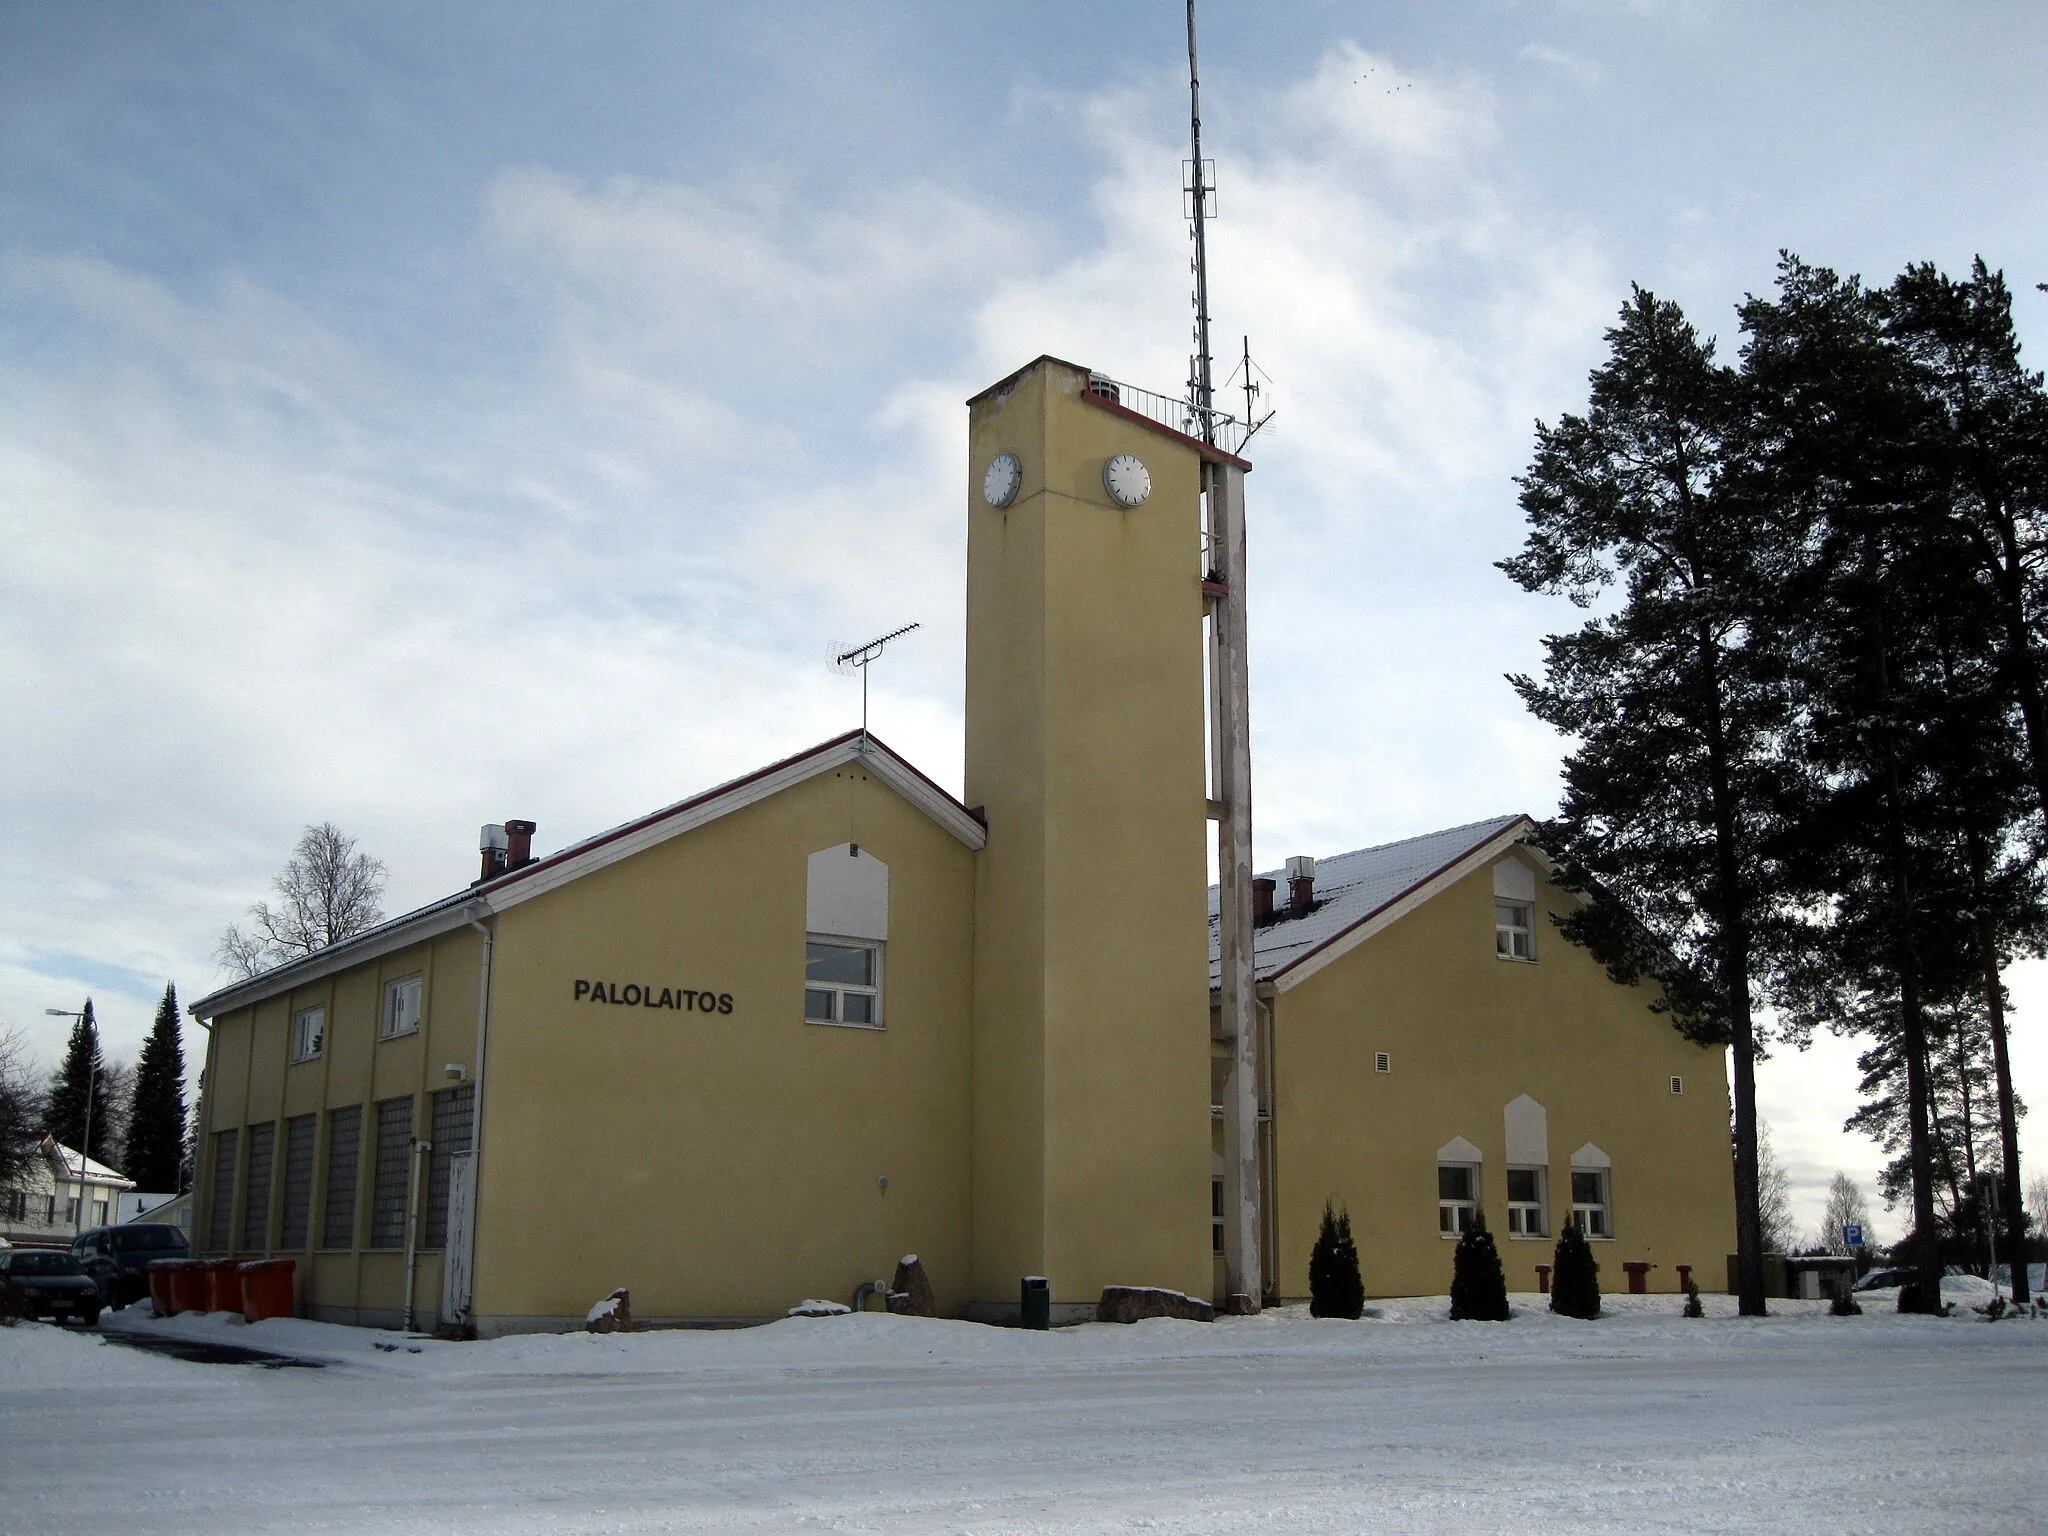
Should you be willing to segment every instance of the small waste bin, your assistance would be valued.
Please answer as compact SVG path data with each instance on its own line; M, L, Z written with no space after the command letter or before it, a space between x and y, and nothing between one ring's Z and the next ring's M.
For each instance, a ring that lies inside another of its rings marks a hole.
M294 1298L295 1261L287 1258L244 1262L238 1266L241 1292L241 1309L246 1322L253 1323L272 1318L288 1318L295 1315Z
M1656 1265L1643 1261L1633 1261L1622 1264L1627 1280L1629 1294L1641 1295L1647 1293L1647 1273Z
M241 1306L239 1263L231 1258L202 1261L206 1284L206 1302L204 1310L211 1312L240 1312Z
M173 1315L180 1310L173 1292L173 1280L177 1268L185 1265L190 1261L179 1259L150 1260L147 1266L148 1283L153 1315L160 1317Z
M209 1309L208 1280L205 1264L200 1261L186 1259L163 1261L167 1266L170 1309L173 1313L194 1312L202 1313Z
M1024 1277L1021 1283L1020 1323L1023 1328L1044 1331L1050 1328L1050 1303L1049 1280L1042 1276Z

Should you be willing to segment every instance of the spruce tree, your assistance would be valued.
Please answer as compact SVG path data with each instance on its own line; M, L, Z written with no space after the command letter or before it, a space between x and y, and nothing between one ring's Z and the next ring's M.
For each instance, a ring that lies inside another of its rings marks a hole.
M1510 1316L1504 1272L1496 1245L1481 1215L1461 1237L1455 1249L1450 1316L1454 1320L1507 1321Z
M1564 1225L1555 1249L1553 1263L1551 1309L1554 1313L1588 1320L1598 1318L1600 1311L1600 1295L1596 1265L1576 1217Z
M1310 1255L1309 1270L1312 1316L1357 1320L1363 1315L1364 1293L1361 1271L1347 1212L1339 1214L1326 1202L1319 1235Z
M1688 1273L1685 1279L1685 1291L1686 1299L1682 1315L1690 1319L1703 1319L1705 1315L1700 1293L1697 1285Z
M175 985L168 982L151 1031L145 1042L135 1073L129 1118L125 1173L143 1192L178 1193L186 1132L185 1070Z
M88 997L73 1027L64 1061L52 1080L44 1102L45 1127L60 1143L102 1163L109 1154L109 1116L106 1111L107 1071L99 1047L92 1000Z

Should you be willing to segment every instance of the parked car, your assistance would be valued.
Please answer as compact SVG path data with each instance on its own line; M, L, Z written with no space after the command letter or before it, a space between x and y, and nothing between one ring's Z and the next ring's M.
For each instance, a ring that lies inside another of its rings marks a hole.
M116 1310L149 1295L147 1267L151 1260L189 1257L189 1246L183 1232L175 1226L157 1223L130 1223L88 1230L74 1239L71 1249L88 1275L98 1284L103 1302Z
M49 1318L60 1323L75 1318L89 1326L97 1323L103 1307L99 1287L73 1253L64 1250L12 1248L0 1252L0 1282L6 1285L22 1317Z

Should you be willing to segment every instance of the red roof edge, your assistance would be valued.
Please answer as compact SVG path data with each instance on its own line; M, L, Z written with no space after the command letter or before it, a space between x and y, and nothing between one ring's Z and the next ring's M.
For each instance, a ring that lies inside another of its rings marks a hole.
M973 814L953 796L873 733L856 728L693 796L569 846L474 887L479 892L497 891L550 867L602 847L672 817L689 811L755 782L865 736L871 747L887 754L895 762L968 817Z

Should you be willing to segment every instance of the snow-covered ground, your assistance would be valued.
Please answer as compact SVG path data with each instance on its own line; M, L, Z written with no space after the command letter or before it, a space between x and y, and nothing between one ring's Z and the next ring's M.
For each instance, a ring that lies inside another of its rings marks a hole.
M740 1332L533 1337L464 1345L302 1322L107 1314L107 1327L253 1347L328 1363L324 1370L277 1370L166 1359L81 1333L29 1325L0 1331L0 1533L871 1531L922 1533L1129 1532L1915 1531L2038 1532L2047 1528L2048 1321L1825 1316L1824 1304L1776 1303L1780 1316L1741 1321L1727 1298L1707 1297L1708 1320L1682 1320L1677 1297L1608 1298L1612 1315L1590 1325L1553 1317L1527 1296L1510 1324L1449 1324L1442 1299L1387 1303L1361 1323L1310 1320L1298 1310L1206 1324L1163 1321L1032 1333L878 1315L791 1320Z

